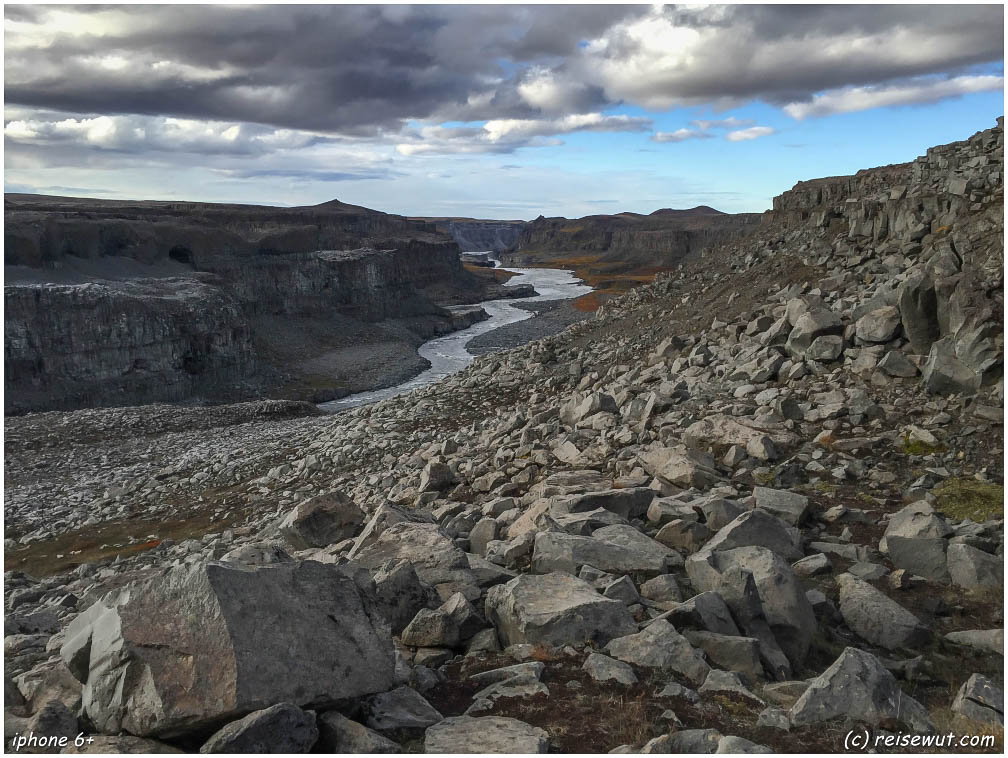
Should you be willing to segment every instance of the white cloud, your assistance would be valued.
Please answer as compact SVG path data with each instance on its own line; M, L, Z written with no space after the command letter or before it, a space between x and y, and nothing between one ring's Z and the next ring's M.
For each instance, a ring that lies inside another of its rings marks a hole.
M715 120L696 120L692 122L695 126L704 131L711 129L733 129L747 126L755 122L751 119L740 119L732 116L725 119Z
M652 141L659 142L680 142L692 139L706 139L714 137L705 131L692 130L684 128L680 128L674 132L656 132L651 138Z
M745 129L730 132L724 137L731 142L751 140L771 135L777 132L773 127L757 126Z
M853 87L816 94L810 102L797 102L786 105L783 109L787 114L798 120L835 114L867 110L873 108L927 103L971 93L1002 90L1004 86L1003 76L987 75L955 76L951 79L912 82L907 84L875 87Z

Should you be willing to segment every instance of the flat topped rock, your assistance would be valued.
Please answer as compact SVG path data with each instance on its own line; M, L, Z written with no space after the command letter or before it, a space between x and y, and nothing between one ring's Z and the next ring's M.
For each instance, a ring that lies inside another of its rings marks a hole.
M486 617L494 624L503 646L521 643L548 643L557 646L582 643L588 639L603 644L611 639L633 633L638 627L623 602L602 597L591 584L568 574L555 572L543 575L522 575L503 585L495 586L488 591L486 599Z
M424 753L442 753L465 754L494 753L525 754L546 753L549 747L548 734L544 730L513 718L491 716L479 717L461 716L448 718L426 730L424 744Z

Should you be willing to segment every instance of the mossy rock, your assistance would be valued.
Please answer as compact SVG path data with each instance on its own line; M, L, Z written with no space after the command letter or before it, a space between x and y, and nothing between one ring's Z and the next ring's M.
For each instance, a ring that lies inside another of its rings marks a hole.
M940 444L934 445L930 445L924 442L918 440L910 441L909 434L904 437L903 443L904 452L908 455L917 455L922 456L944 451L946 446Z
M1004 516L1004 486L982 482L974 479L960 478L950 478L934 489L937 510L954 520L962 520L968 518L976 522L980 522Z

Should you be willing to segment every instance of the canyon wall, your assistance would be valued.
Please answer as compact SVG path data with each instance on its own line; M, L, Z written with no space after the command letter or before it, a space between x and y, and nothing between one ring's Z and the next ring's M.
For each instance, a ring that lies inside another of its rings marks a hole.
M505 252L515 248L526 222L519 220L486 220L462 218L417 218L420 220L432 223L438 231L448 234L453 238L462 252Z
M483 300L485 285L462 268L456 244L432 225L335 202L309 208L279 208L191 203L120 202L7 194L5 225L5 383L7 412L185 400L227 400L261 393L290 367L272 364L292 332L324 334L303 344L304 357L371 340L404 339L411 342L458 327L460 320L440 305ZM367 325L392 322L392 337ZM334 334L324 335L326 322L332 322ZM269 319L271 329L252 329Z
M668 267L711 246L745 235L759 223L760 214L725 214L706 206L685 210L663 209L647 215L629 213L592 216L576 219L539 217L523 227L516 251L505 254L504 260L515 265L536 264L556 258L594 256L600 261L626 264L626 268L649 267Z

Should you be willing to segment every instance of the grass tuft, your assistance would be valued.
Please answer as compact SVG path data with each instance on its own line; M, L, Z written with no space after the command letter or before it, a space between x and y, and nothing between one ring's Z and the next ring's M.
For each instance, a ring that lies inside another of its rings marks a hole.
M976 522L980 522L1004 516L1004 486L966 478L951 478L946 480L934 490L937 500L937 509L951 519L960 520L968 518Z

